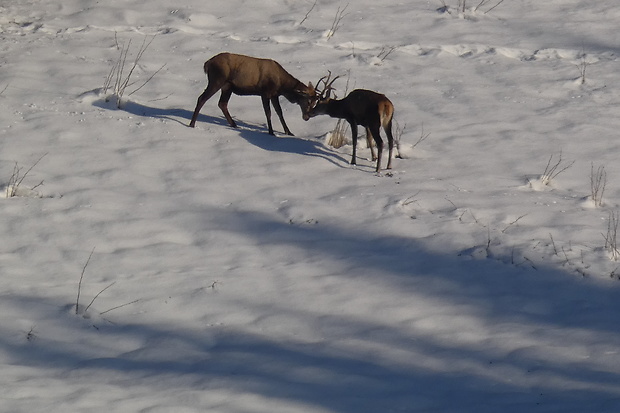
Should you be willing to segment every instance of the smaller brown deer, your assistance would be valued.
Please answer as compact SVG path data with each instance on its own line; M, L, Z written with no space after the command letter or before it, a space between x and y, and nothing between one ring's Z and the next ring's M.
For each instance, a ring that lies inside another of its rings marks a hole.
M228 53L219 53L204 63L204 71L208 79L208 86L199 97L189 126L194 127L199 113L205 102L221 89L222 93L218 105L231 127L237 127L228 110L228 102L232 94L243 95L257 95L261 97L265 114L267 119L269 134L274 135L271 119L270 101L278 116L286 134L293 135L284 120L278 96L282 95L293 103L299 104L302 110L302 115L306 118L311 99L315 97L315 91L311 83L305 85L287 72L280 64L273 60Z
M377 174L381 169L381 160L383 149L383 141L380 135L380 128L383 127L387 136L389 149L387 169L391 169L392 156L394 141L392 133L392 123L394 108L390 100L384 95L370 90L360 89L353 90L344 99L331 99L330 94L333 82L339 77L330 80L331 73L326 77L321 78L317 84L323 82L324 87L316 96L314 100L316 104L309 109L308 118L320 115L328 115L335 118L344 119L348 122L351 128L353 150L351 164L356 165L357 126L360 125L366 128L368 142L371 149L372 159L377 161L376 168ZM369 134L373 138L378 152L376 156L368 138Z

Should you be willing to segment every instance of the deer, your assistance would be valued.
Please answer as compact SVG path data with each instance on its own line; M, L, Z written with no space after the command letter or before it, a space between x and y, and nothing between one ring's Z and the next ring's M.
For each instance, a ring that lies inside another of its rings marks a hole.
M199 96L189 127L195 127L196 121L200 111L207 100L221 89L221 94L218 104L228 123L232 127L237 127L228 110L228 102L232 94L241 95L257 95L261 97L270 135L274 135L271 119L270 103L272 104L287 135L294 136L285 122L279 100L279 96L283 96L292 103L299 104L301 108L303 118L306 119L311 99L316 95L315 90L311 83L305 85L286 71L277 61L224 52L214 56L204 63L204 71L209 82L203 93Z
M345 119L351 126L353 151L350 165L356 165L357 130L358 125L365 127L373 161L376 161L376 173L381 172L381 160L383 149L383 141L380 135L380 129L383 128L387 136L389 149L388 163L386 169L392 169L392 156L394 141L392 133L392 123L394 108L392 102L384 95L367 89L355 89L342 99L331 98L332 84L339 76L331 80L331 71L317 82L317 89L322 82L324 86L322 90L316 92L304 120L320 115L328 115L334 118ZM369 136L374 140L378 152L375 156Z

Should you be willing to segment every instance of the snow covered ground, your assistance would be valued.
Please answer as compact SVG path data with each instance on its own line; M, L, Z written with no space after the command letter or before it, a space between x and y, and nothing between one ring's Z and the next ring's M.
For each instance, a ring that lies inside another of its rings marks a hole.
M614 249L620 199L620 129L619 12L613 0L509 0L488 11L496 2L467 1L464 13L457 10L458 1L372 1L292 0L167 1L0 0L0 168L2 240L0 247L0 407L1 412L370 412L620 412L620 262ZM384 92L395 105L403 158L393 160L394 170L375 175L368 149L360 149L358 166L349 166L351 145L335 149L324 143L336 120L321 116L304 123L298 107L281 99L288 124L296 137L268 135L259 97L232 97L229 107L240 128L228 128L214 98L204 106L195 129L187 128L197 98L206 85L202 64L221 50L275 59L301 81L316 81L329 70L343 77L334 84L342 97L346 85ZM125 75L144 40L151 42L139 61L120 109L103 87L121 51L129 49ZM605 188L592 200L592 182L598 175ZM142 89L127 95L163 67Z

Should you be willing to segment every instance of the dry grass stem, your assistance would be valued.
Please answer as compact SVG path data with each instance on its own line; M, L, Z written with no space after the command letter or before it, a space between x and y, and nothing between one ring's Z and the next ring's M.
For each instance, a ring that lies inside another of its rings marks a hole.
M82 270L79 281L78 286L77 296L75 308L75 313L78 314L79 312L79 303L81 292L81 287L84 275L87 267L89 263L94 252L95 248L94 247L91 251L89 256Z
M617 237L618 233L619 219L619 215L617 211L610 211L609 213L607 233L604 235L605 241L605 248L609 251L612 260L617 261L620 256L620 250L618 250Z
M348 3L343 7L345 8L338 7L337 11L335 16L331 27L326 36L328 40L335 35L336 31L341 27L341 20L349 14L345 12L349 5L349 3Z
M6 187L6 197L11 198L17 196L20 187L24 180L33 169L48 153L45 153L28 169L23 173L17 162L15 164L13 170ZM42 180L39 184L35 185L32 189L42 185L43 181Z
M595 171L593 162L591 168L590 180L591 188L591 198L597 208L603 206L603 197L607 181L607 175L604 166L599 166Z
M549 159L546 167L543 174L541 176L541 182L545 185L549 185L553 179L571 167L575 162L574 160L567 165L561 166L563 161L562 156L562 151L560 151L558 158L556 162L552 164L554 156L553 153Z

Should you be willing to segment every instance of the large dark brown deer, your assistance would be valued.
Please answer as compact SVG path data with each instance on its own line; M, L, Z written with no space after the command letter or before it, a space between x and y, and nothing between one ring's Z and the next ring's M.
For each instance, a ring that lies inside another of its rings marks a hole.
M306 119L311 99L315 96L315 91L311 83L305 85L283 69L281 65L273 60L256 58L242 55L227 53L219 53L204 63L204 68L208 81L207 89L199 96L189 127L194 127L199 113L205 102L215 94L218 90L222 90L218 105L230 126L237 127L228 110L228 102L232 93L239 95L257 95L261 97L270 135L274 135L271 120L270 101L278 116L286 134L293 135L284 120L279 100L280 94L291 102L300 105L304 119Z
M353 90L344 99L331 99L330 94L333 89L331 85L338 77L331 79L331 74L319 80L317 88L322 81L325 87L317 93L308 112L308 116L304 116L304 119L320 115L328 115L335 118L344 119L348 122L351 128L353 150L351 164L356 165L357 129L358 124L365 127L373 160L377 160L376 173L381 171L381 160L383 149L383 141L380 135L380 128L383 127L387 136L389 149L387 169L391 169L393 147L394 143L392 132L392 123L394 108L392 102L384 95L370 90L360 89ZM373 138L378 152L376 156L368 138L369 134Z

